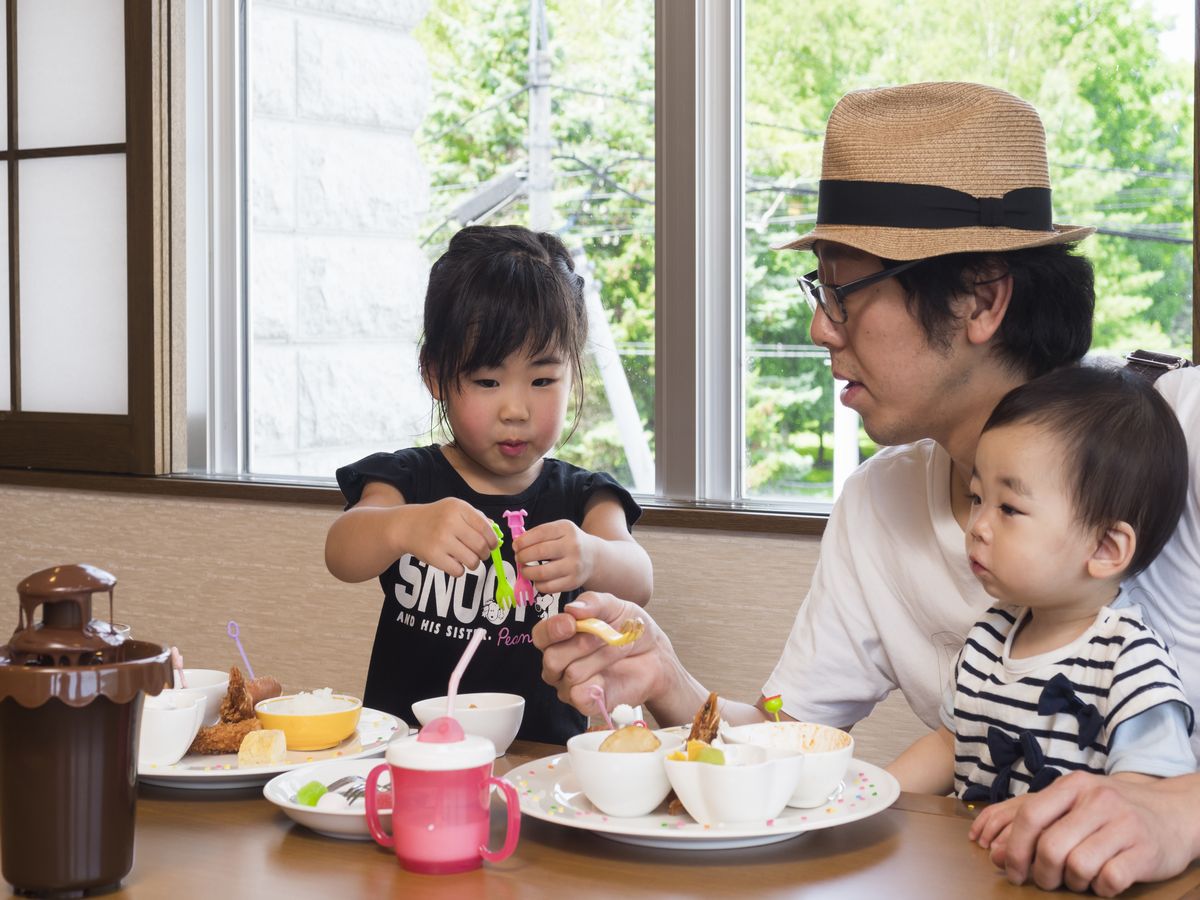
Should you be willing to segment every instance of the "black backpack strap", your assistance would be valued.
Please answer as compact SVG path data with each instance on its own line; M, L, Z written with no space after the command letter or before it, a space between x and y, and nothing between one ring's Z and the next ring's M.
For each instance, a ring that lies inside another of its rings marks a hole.
M1126 355L1126 369L1152 382L1162 375L1169 371L1192 366L1192 362L1184 358L1167 354L1139 349Z

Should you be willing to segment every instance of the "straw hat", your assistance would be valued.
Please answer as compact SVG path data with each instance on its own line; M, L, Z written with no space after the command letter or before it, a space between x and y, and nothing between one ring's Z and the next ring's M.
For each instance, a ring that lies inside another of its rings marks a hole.
M805 235L775 249L810 249L818 239L845 244L883 258L905 260L959 252L1004 251L1077 241L1091 234L1094 228L1052 224L1050 190L1044 130L1036 109L1018 97L996 88L971 83L936 82L854 91L841 98L830 115L825 136L816 227Z

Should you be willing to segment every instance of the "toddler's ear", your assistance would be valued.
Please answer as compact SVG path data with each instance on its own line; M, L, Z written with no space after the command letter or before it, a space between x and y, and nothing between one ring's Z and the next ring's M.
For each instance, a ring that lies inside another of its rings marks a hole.
M1105 579L1120 577L1130 564L1136 548L1136 535L1132 527L1124 521L1118 521L1109 527L1101 536L1092 557L1087 562L1088 573L1094 578Z

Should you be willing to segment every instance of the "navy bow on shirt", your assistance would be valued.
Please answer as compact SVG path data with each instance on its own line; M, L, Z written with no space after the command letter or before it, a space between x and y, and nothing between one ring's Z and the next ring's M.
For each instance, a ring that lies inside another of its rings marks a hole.
M1063 673L1058 673L1045 686L1038 702L1038 715L1053 715L1060 712L1066 712L1075 716L1079 726L1077 744L1080 749L1090 746L1098 737L1103 726L1103 716L1093 704L1086 703L1077 696L1070 682Z
M1025 766L1031 775L1030 792L1040 791L1053 782L1061 773L1057 768L1046 765L1044 754L1034 735L1029 730L1021 731L1017 737L1012 737L997 727L990 726L987 735L987 744L993 765L998 769L990 786L971 783L964 791L962 797L963 801L999 802L1012 796L1010 789L1013 768L1017 762L1024 760Z

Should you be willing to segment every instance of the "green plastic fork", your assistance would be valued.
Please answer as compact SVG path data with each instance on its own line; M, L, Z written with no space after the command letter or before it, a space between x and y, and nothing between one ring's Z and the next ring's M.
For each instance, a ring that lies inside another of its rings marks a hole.
M493 521L489 520L492 528L497 537L498 542L496 547L491 550L491 557L496 575L496 585L494 595L498 608L507 609L514 607L515 594L514 589L507 579L500 552L504 542L501 527Z

